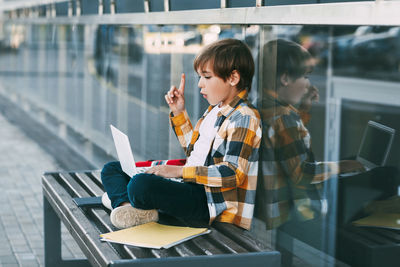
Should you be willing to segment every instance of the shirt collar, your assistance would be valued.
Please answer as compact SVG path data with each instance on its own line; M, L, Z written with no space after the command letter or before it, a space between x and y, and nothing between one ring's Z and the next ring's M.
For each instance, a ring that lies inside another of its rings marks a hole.
M275 100L277 102L281 105L286 107L298 114L299 114L299 111L292 105L287 103L281 99L279 97L276 91L274 90L267 90L266 92L268 96Z
M221 108L219 115L225 116L226 117L242 102L247 99L248 95L248 94L247 90L243 90L239 92L229 104Z

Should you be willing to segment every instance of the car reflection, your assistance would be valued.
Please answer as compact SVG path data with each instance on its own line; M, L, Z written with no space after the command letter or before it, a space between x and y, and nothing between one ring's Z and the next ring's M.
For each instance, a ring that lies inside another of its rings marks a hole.
M358 29L351 44L351 49L353 56L355 62L358 68L370 70L368 69L380 68L389 71L400 71L400 27L365 26Z

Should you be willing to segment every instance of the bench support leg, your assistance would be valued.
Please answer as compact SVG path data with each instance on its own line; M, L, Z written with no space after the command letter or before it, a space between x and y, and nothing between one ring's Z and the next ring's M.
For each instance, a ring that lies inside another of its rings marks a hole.
M282 267L291 267L293 264L293 243L294 241L292 237L278 229L276 233L276 249L280 252L282 257L281 259L281 263Z
M68 266L80 267L86 266L90 266L88 259L78 259L64 260L62 259L61 234L61 223L59 218L48 201L44 195L43 199L44 221L44 265L47 266L61 266L59 267Z

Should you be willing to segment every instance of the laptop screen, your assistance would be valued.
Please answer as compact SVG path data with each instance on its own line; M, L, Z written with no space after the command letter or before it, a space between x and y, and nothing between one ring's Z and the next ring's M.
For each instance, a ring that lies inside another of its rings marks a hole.
M394 129L388 127L373 121L369 121L363 137L357 159L368 167L372 167L383 166L386 162L394 136Z
M130 177L133 177L137 172L135 162L131 148L130 143L128 136L112 125L110 125L111 130L118 157L119 160L123 171Z

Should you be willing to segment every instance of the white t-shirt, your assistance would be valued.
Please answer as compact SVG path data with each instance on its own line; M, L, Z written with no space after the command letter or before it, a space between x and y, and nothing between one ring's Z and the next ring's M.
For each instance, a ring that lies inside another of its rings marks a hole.
M218 113L221 109L217 104L206 116L200 126L199 131L199 139L195 142L193 150L190 155L186 162L186 166L204 166L206 160L211 148L211 144L215 137L218 129L214 127L216 122Z

